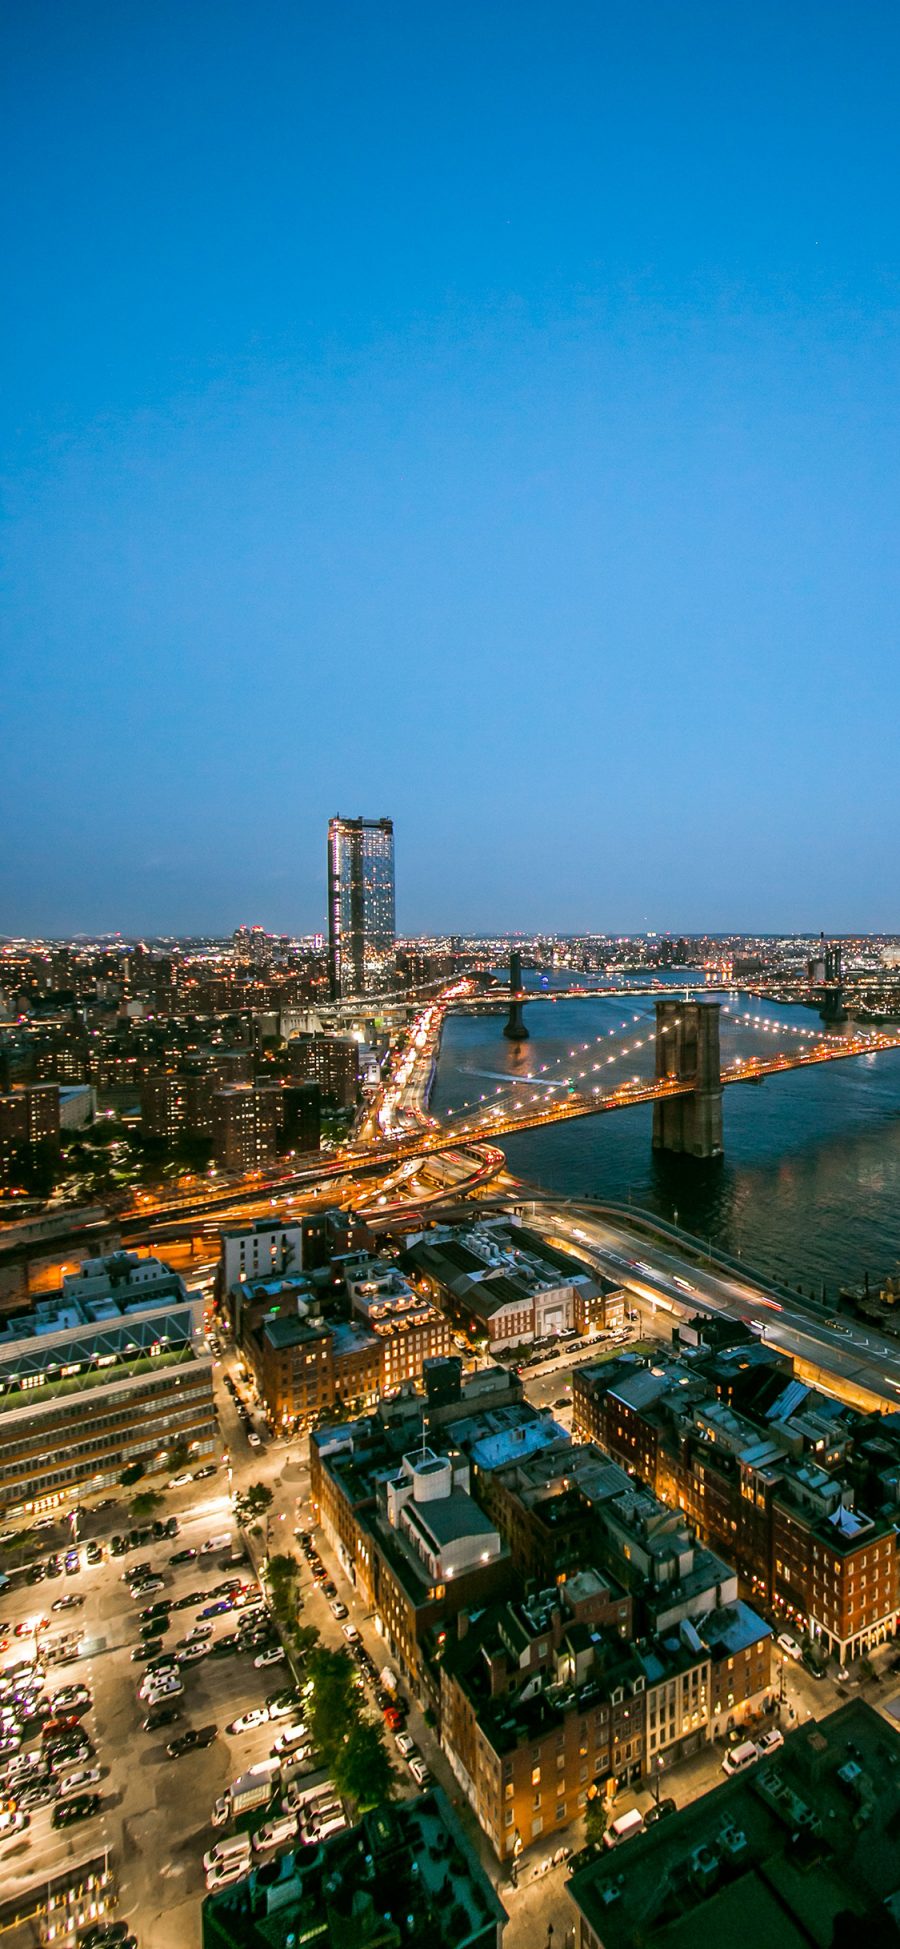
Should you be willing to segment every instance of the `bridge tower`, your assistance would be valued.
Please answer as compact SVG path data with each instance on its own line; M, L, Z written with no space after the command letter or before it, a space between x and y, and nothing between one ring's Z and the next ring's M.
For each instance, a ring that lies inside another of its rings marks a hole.
M843 998L842 973L842 951L840 943L826 942L824 932L820 937L817 951L808 963L808 975L813 998L818 1001L821 1018L826 1022L839 1023L846 1019Z
M674 1077L692 1084L692 1094L654 1102L652 1143L654 1148L706 1160L723 1154L722 1094L719 1031L720 1005L713 1002L688 1001L669 996L656 1000L656 1078Z
M829 943L825 951L824 996L822 1010L823 1019L828 1022L843 1022L846 1018L843 1002L842 971L842 952L840 943Z
M503 1030L504 1036L516 1042L529 1039L529 1031L523 1021L523 1002L518 998L522 987L521 953L513 948L510 954L510 1006L509 1015Z

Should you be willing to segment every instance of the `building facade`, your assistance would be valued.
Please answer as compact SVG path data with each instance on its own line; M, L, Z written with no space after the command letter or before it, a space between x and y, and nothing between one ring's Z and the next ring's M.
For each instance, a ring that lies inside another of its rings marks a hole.
M0 1514L51 1507L87 1490L115 1485L123 1469L138 1462L148 1469L163 1466L170 1449L186 1445L196 1457L210 1453L219 1443L212 1384L212 1361L193 1305L180 1278L158 1262L119 1252L103 1260L90 1260L64 1280L62 1292L38 1301L31 1313L9 1320L0 1337Z
M328 845L329 972L332 998L336 1000L384 993L392 984L395 938L394 822L386 818L374 820L335 817L329 822Z

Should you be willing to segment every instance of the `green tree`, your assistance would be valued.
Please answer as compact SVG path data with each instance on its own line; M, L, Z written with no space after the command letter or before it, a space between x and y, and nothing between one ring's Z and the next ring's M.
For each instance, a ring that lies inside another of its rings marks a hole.
M144 1463L136 1461L126 1466L119 1476L119 1482L122 1486L129 1487L141 1479L146 1472Z
M263 1483L259 1482L237 1492L234 1498L234 1507L236 1519L242 1528L247 1528L269 1512L274 1500L272 1490Z
M298 1607L299 1565L297 1559L289 1553L279 1553L270 1558L266 1568L266 1575L273 1611L281 1624L293 1623Z
M390 1799L396 1785L396 1775L385 1746L380 1727L372 1719L361 1719L351 1726L333 1760L333 1774L339 1793L350 1801L357 1815Z
M309 1656L308 1669L312 1683L309 1722L313 1744L319 1749L325 1766L333 1765L352 1725L358 1721L359 1709L355 1693L355 1668L349 1654L343 1650L335 1651L321 1646Z
M167 1466L175 1472L183 1471L191 1459L191 1452L189 1446L182 1437L174 1443L167 1453Z
M163 1500L162 1496L152 1489L137 1493L129 1505L129 1512L133 1520L142 1521L153 1515L162 1504Z
M293 1624L288 1628L286 1633L292 1651L299 1662L305 1661L316 1648L319 1641L319 1634L317 1629L310 1625Z
M598 1792L593 1797L588 1799L586 1807L586 1822L585 1837L587 1842L600 1843L609 1821L609 1807L603 1795Z

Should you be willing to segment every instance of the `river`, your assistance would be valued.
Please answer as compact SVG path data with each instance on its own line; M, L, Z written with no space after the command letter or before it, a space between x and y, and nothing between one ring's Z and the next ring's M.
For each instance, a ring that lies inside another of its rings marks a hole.
M709 1165L652 1153L651 1109L646 1105L502 1139L510 1170L556 1193L622 1200L654 1211L745 1259L755 1270L834 1299L840 1284L860 1285L867 1272L874 1287L900 1268L900 1056L900 1050L789 1073L753 1087L730 1087L724 1092L725 1157ZM505 1016L447 1017L430 1108L442 1120L465 1103L508 1099L510 1082L544 1093L554 1079L574 1076L582 1089L602 1080L605 1085L653 1072L654 1000L625 992L621 997L542 1001L525 1009L530 1040L514 1046L501 1034ZM765 1004L734 991L724 998L721 1032L722 1061L797 1042L822 1028L816 1015L803 1007ZM570 976L551 977L550 988L570 986ZM776 1032L763 1027L764 1018L779 1024Z

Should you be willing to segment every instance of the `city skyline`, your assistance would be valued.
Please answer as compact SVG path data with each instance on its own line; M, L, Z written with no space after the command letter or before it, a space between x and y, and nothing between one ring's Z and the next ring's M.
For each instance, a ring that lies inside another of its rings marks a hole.
M830 1945L899 1936L900 1700L900 930L892 729L900 711L900 261L900 14L821 0L725 9L719 0L456 0L454 7L231 0L35 0L0 16L0 153L12 191L0 216L0 564L0 1920L15 1935L95 1949L269 1949L277 1941L372 1949L682 1949L707 1934Z
M758 7L750 24L710 6L574 7L564 27L534 6L378 19L354 4L334 21L274 2L257 18L230 4L207 20L164 5L138 17L102 2L77 15L52 0L5 18L3 141L22 194L6 211L4 747L0 929L12 934L228 932L247 911L286 931L322 929L327 899L319 835L335 804L389 804L402 842L400 930L890 928L898 817L886 787L898 694L895 218L898 142L893 87L900 23L878 9L866 34L836 6Z

